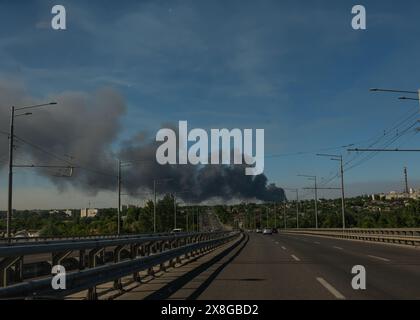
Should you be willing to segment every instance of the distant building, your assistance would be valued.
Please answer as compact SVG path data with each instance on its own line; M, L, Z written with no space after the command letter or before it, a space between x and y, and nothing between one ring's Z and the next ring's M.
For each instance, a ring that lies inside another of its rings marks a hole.
M410 195L408 196L412 199L413 199L417 200L420 199L420 191L418 190L412 189L411 187L410 191Z
M408 196L408 194L404 193L400 193L393 191L390 192L390 193L386 195L386 200L391 200L406 199Z
M386 199L386 195L384 194L373 194L371 195L372 201L381 201Z
M372 202L373 201L377 201L386 200L390 201L395 200L409 200L407 199L419 200L420 198L420 190L416 190L410 187L409 192L410 193L392 191L386 194L375 194L371 195Z
M81 218L85 218L96 217L98 214L99 210L97 209L81 209L81 215L80 213Z

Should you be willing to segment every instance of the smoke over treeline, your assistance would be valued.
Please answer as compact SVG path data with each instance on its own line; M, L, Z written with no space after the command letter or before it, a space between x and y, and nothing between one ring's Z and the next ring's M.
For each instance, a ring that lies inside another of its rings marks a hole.
M129 139L116 148L114 146L123 128L122 118L126 111L125 102L122 96L114 89L106 88L91 94L76 92L68 92L53 96L45 97L41 100L28 96L23 85L0 80L0 167L4 167L6 163L8 139L6 133L9 126L9 106L18 106L29 105L47 101L57 101L59 106L35 110L31 116L16 118L16 149L15 164L56 165L68 165L72 164L76 167L71 178L57 177L57 170L46 169L38 171L49 179L63 191L69 184L79 189L94 194L102 190L115 190L117 183L117 159L135 161L130 167L123 167L122 174L123 189L133 196L145 197L145 193L150 192L153 188L153 181L158 179L157 189L159 193L174 192L185 201L193 203L201 202L215 198L226 200L238 199L243 200L280 201L284 200L284 190L273 185L269 185L266 175L252 176L245 176L243 166L226 166L220 165L198 166L189 165L169 166L162 166L156 163L155 156L158 145L153 136L141 133Z

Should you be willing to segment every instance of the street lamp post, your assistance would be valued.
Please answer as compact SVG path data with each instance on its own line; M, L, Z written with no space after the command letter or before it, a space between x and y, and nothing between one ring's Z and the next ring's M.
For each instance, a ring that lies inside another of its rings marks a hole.
M266 206L266 228L269 228L269 207Z
M295 188L282 188L285 190L291 191L296 193L296 228L299 229L299 189Z
M372 92L378 92L395 93L399 93L413 95L417 95L417 97L408 96L404 96L398 98L401 100L408 100L419 101L420 104L420 89L417 91L412 91L396 89L387 89L377 88L373 88L369 90Z
M51 102L49 103L29 106L17 108L13 106L11 108L10 120L9 147L9 163L8 170L9 168L8 181L8 206L6 222L6 234L7 238L11 239L11 222L13 207L13 162L14 140L14 118L22 116L28 116L33 113L28 112L20 114L16 114L17 111L20 111L58 104L55 102Z
M153 214L153 219L154 233L156 233L156 180L154 180L153 183L154 197Z
M346 228L345 215L345 201L344 182L344 174L343 163L343 159L341 155L340 160L340 166L341 180L341 184L342 202L342 222L343 230L347 229Z
M286 210L286 200L284 200L283 205L283 214L284 228L285 230L287 229L287 225Z
M296 209L297 225L297 229L299 229L299 191L300 190L296 189Z
M154 204L153 217L154 233L158 232L157 231L157 227L156 210L157 202L156 187L159 182L164 182L174 180L171 178L167 178L169 179L154 179L153 181L154 199Z
M121 196L123 180L122 171L123 168L132 167L134 164L139 163L147 163L152 162L147 160L131 161L123 161L119 159L117 162L118 167L117 170L117 194L118 192L117 201L117 235L119 236L121 233L121 209L122 207ZM124 194L127 195L131 195L129 194Z
M174 207L174 229L177 229L177 212L176 199L176 195L177 194L173 193Z
M197 232L200 232L200 210L198 206L197 209Z
M118 199L117 218L117 233L118 237L120 235L121 221L121 179L121 160L118 160L118 179L117 183L118 191Z
M343 159L342 155L337 155L321 154L317 154L317 156L328 157L329 157L334 161L339 161L340 163L341 186L342 214L342 227L344 231L346 227L345 220L345 201L344 182L344 176Z
M297 175L300 177L305 177L309 179L314 181L315 201L315 221L316 229L318 229L318 209L317 205L318 201L317 188L318 190L317 182L317 178L316 176L308 175Z
M315 195L315 213L316 225L316 229L318 229L318 209L317 205L318 205L317 183L317 178L315 175L314 179Z
M11 224L12 208L13 194L12 196L13 190L13 161L14 139L14 125L15 111L15 107L12 107L11 110L10 122L9 145L9 164L8 187L8 208L7 215L6 230L7 238L11 239Z
M276 207L276 203L274 203L274 228L277 229L277 216Z
M188 217L189 215L188 208L186 208L186 231L188 234L189 230L189 224Z
M257 227L256 228L257 224L257 219L255 209L254 207L253 214L253 221L254 219L253 223L254 227L254 231L256 231Z

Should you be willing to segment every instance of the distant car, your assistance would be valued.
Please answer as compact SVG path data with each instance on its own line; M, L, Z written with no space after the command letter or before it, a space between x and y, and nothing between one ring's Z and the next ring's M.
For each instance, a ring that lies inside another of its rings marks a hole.
M176 228L178 229L174 229L170 232L173 233L181 233L184 231L182 229Z
M262 230L260 229L256 229L256 233L262 233Z
M278 229L274 228L272 230L273 235L274 234L278 234Z
M272 229L267 228L263 230L263 235L272 235L273 231L272 233Z
M18 239L21 238L29 238L29 233L25 230L24 230L17 232L14 236L14 238Z

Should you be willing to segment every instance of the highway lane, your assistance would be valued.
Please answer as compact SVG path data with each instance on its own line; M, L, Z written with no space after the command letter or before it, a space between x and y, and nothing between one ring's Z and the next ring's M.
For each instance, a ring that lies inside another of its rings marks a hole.
M346 298L353 299L420 299L420 250L414 248L355 241L351 241L331 238L281 234L273 236L297 254L303 256L312 266L312 271L317 273L329 279L334 285ZM367 276L367 291L356 291L351 286L352 275L351 270L354 265L361 265L366 268Z
M310 273L310 267L291 251L282 248L279 241L275 241L274 236L264 236L260 234L250 234L250 239L246 246L232 262L227 265L198 298L207 300L220 299L224 300L259 299L273 300L288 299L335 299L316 279L314 275Z
M420 250L409 248L329 238L288 234L281 234L270 236L264 236L260 234L250 234L250 240L244 249L223 269L198 298L203 299L309 299L420 299ZM367 276L367 290L359 291L352 288L351 283L352 277L351 270L354 265L362 265L366 268Z

